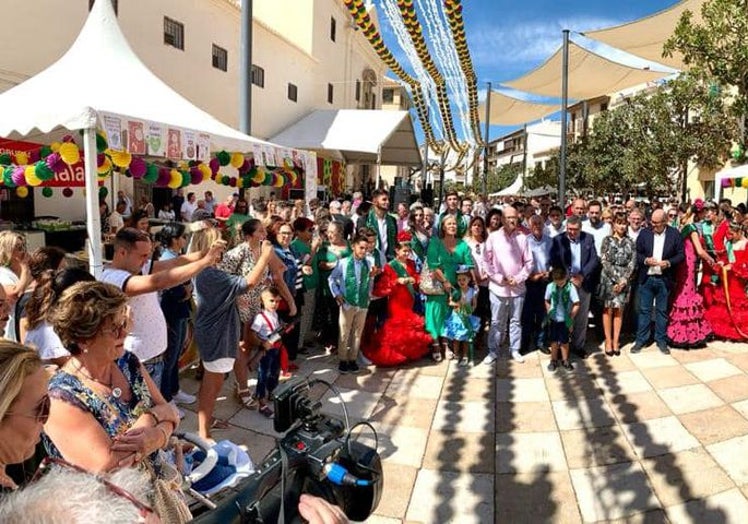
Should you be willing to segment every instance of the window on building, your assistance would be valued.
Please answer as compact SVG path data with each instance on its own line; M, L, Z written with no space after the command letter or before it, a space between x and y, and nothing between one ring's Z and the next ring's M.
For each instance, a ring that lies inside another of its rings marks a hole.
M376 109L377 107L377 96L373 92L371 102L372 100L371 109Z
M382 90L382 103L385 104L390 104L394 102L394 89L388 88Z
M174 47L181 50L184 50L184 25L181 23L167 17L164 17L164 44Z
M223 71L227 71L227 50L217 45L213 44L212 49L212 63L213 67L219 69Z
M118 0L110 0L114 11L117 16L118 13ZM90 12L95 2L95 0L89 0L89 10Z
M355 98L356 102L359 102L361 97L361 81L357 79L356 81L355 88Z
M251 72L251 83L261 88L264 88L264 69L256 65L252 65Z
M601 112L604 112L608 110L608 104L606 103L602 103L601 106Z
M288 94L287 92L288 99L294 102L297 102L298 90L297 86L295 84L289 83L288 84Z
M336 40L336 21L334 17L331 17L330 28L330 37L331 41L335 42Z
M328 84L327 95L327 97L328 103L332 104L334 99L334 88L332 84Z

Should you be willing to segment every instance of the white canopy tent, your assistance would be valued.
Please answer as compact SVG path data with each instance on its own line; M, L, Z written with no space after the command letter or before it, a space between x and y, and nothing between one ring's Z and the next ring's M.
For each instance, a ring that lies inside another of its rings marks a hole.
M131 48L121 30L109 0L96 0L94 5L78 37L71 47L59 60L37 75L0 95L0 137L28 140L41 143L49 143L72 131L82 130L85 167L87 231L89 239L89 261L91 272L97 277L102 269L102 252L100 238L100 220L98 207L96 131L106 116L123 117L189 131L210 134L211 149L248 153L256 147L278 148L272 144L250 137L222 123L181 96L150 71L140 60ZM110 72L117 80L106 80L96 72Z
M294 148L327 152L338 155L350 164L358 163L409 166L422 165L421 157L409 111L369 110L342 110L316 110L297 122L271 138L272 142Z
M724 180L743 178L748 178L748 164L737 166L737 167L725 169L715 174L714 193L714 199L717 203L720 200L722 191L723 190L722 185Z

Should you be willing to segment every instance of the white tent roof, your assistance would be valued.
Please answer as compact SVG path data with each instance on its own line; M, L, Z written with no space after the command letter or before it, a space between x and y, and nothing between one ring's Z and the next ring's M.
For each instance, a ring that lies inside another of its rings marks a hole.
M382 165L421 165L421 158L410 115L408 111L371 110L316 110L270 139L274 142L294 148L313 150L337 152L349 163L378 163Z
M560 110L560 105L557 103L547 104L527 101L508 96L492 89L489 94L490 98L490 113L489 117L490 125L519 125L540 119ZM486 104L485 102L478 107L481 122L485 122L485 110Z
M746 164L731 168L723 169L715 174L714 193L715 191L714 198L716 202L720 200L722 189L722 180L737 178L744 178L748 177L748 164Z
M67 130L78 130L97 127L103 114L111 114L211 134L212 148L241 152L251 152L253 143L269 144L244 134L222 123L184 98L157 77L144 65L131 48L120 28L110 2L97 0L74 44L59 60L37 75L0 95L0 137L21 138L38 142L48 142L51 134L56 138Z
M666 77L673 73L655 71L633 67L618 63L590 51L573 42L569 42L568 81L568 97L583 100L606 94L618 92L627 88ZM560 47L545 63L522 77L503 84L514 89L545 96L560 97L562 80L562 50Z
M520 172L514 182L509 186L497 192L488 195L492 197L499 196L510 196L519 194L523 184L523 176Z
M672 35L682 14L689 9L693 15L693 21L699 24L702 20L701 9L706 0L683 0L671 6L652 15L627 23L616 26L583 33L587 37L601 41L609 45L626 51L634 55L679 69L684 69L683 56L679 53L674 53L672 57L664 58L662 54L664 44Z

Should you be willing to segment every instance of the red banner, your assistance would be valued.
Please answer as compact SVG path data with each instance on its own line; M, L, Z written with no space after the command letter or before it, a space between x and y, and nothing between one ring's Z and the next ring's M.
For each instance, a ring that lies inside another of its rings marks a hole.
M73 166L66 166L65 171L55 174L55 178L42 182L41 186L58 187L85 187L85 168L82 160ZM19 152L26 152L38 149L43 147L39 144L22 141L17 141L0 138L0 153L4 153L15 154Z

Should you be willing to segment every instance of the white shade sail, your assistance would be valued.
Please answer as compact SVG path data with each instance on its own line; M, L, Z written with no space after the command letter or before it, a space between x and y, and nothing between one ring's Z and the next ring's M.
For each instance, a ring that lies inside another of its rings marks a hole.
M693 12L693 22L702 22L701 9L706 0L682 0L674 5L657 13L635 21L612 27L582 33L586 36L645 59L679 69L685 69L681 53L674 53L672 57L664 58L662 54L664 44L672 35L682 14L687 10Z
M575 99L589 99L598 96L618 92L631 87L663 78L673 73L631 67L615 62L581 47L573 42L569 42L568 80L568 97ZM561 97L562 67L562 48L560 47L546 62L521 78L505 83L505 85L514 89L540 95L557 97Z
M488 95L490 98L490 104L489 125L520 125L537 120L556 112L560 110L560 104L546 104L527 101L508 96L497 91L491 90ZM485 123L486 107L485 101L478 109L481 121Z
M421 165L422 161L409 112L405 111L373 110L316 110L271 138L272 142L290 147L339 154L349 164L361 163L370 164L414 166Z

